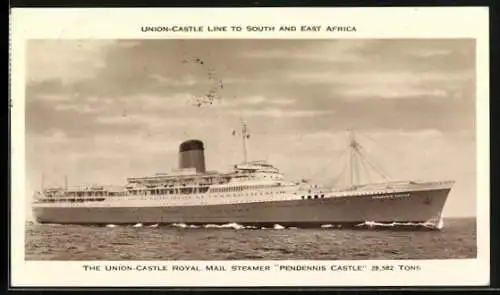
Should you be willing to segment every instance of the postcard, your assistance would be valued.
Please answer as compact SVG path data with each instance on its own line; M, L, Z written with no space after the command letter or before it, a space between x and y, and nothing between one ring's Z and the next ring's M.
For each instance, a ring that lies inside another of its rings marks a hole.
M399 8L253 8L13 9L11 17L11 161L11 283L13 287L291 287L434 286L483 286L489 284L489 54L488 9L479 7Z

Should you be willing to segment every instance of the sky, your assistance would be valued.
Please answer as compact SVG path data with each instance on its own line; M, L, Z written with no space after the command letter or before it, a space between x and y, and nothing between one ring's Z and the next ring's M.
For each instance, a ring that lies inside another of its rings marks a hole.
M226 171L243 160L241 137L233 136L233 130L240 131L242 119L249 127L248 160L267 160L278 168L290 180L305 179L324 184L347 180L341 177L347 158L348 130L352 129L369 160L394 180L456 180L445 209L444 216L474 216L476 208L475 119L475 42L468 39L390 39L298 40L171 40L95 40L30 40L26 47L26 164L28 192L39 189L43 185L63 185L65 175L69 184L125 184L127 177L151 175L177 168L179 143L188 139L201 139L204 143L207 170ZM377 181L377 174L364 173L365 179Z

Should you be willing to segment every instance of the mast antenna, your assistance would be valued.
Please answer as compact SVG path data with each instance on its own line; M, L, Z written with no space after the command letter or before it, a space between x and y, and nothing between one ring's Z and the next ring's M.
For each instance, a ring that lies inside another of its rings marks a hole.
M242 129L242 134L241 132L242 140L243 149L244 163L248 162L247 161L247 156L248 158L247 152L248 154L247 147L247 140L250 136L248 131L247 124L243 121L245 120L241 119Z

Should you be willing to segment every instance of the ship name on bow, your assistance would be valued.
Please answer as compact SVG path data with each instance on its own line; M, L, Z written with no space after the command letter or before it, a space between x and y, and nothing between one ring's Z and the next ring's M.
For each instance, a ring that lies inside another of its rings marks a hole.
M386 199L403 198L408 197L411 195L408 193L402 193L398 194L387 194L374 196L371 198L376 199Z

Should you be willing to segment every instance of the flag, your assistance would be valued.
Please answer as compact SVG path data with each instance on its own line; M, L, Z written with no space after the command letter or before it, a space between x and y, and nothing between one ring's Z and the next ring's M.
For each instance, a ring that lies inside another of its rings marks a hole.
M234 136L236 135L236 131L234 129L232 132L233 137Z

